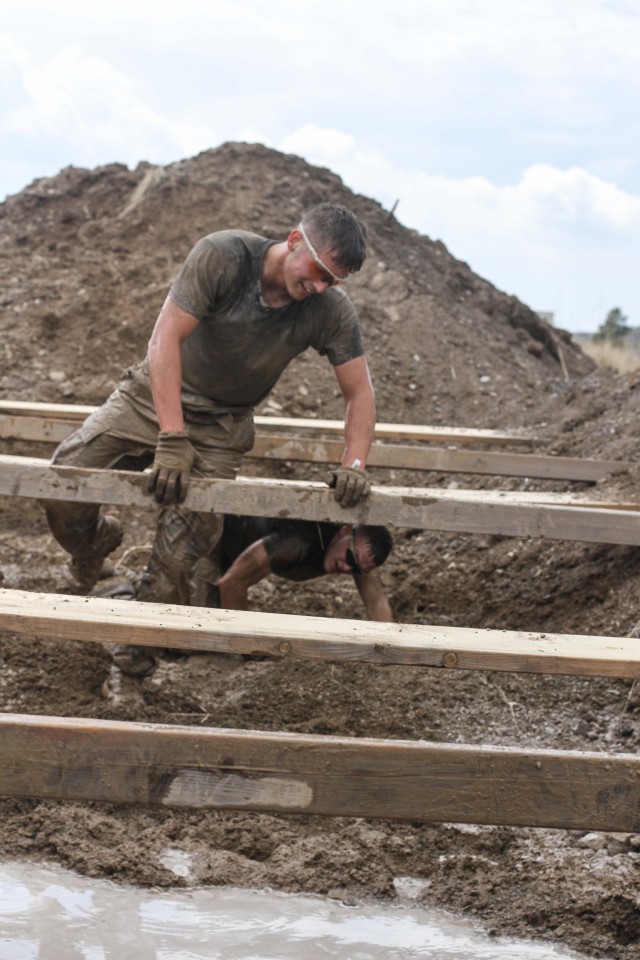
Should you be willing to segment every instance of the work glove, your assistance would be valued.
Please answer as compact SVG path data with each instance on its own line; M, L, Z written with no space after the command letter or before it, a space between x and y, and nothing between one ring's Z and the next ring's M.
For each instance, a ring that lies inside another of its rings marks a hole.
M154 459L146 491L154 494L155 501L165 505L174 502L182 502L186 497L190 472L198 455L190 442L186 431L161 431L158 436Z
M371 487L364 471L351 467L339 467L328 474L326 481L330 488L334 488L334 497L342 507L349 507L354 505L362 498L369 495Z

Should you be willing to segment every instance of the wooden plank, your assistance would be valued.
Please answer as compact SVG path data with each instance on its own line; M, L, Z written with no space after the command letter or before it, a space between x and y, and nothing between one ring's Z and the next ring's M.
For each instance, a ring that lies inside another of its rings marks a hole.
M372 445L368 459L368 466L412 470L517 477L540 479L596 482L611 474L628 469L632 466L632 462L588 459L491 451L476 451L382 443L377 442ZM342 456L343 446L340 441L299 437L286 438L268 433L258 433L253 449L247 454L247 458L282 460L322 463L339 463Z
M0 400L0 413L21 416L37 416L76 421L82 421L97 409L96 405L50 403L24 401Z
M290 517L318 521L386 524L413 529L426 529L484 535L495 534L518 537L537 537L618 544L640 545L640 512L601 508L506 502L457 496L458 491L423 488L374 486L370 497L351 508L340 507L324 483L248 478L234 480L191 480L185 506L194 511L277 517ZM146 478L144 474L111 470L97 470L52 466L46 460L0 455L0 495L149 507L155 507L153 499L145 492Z
M305 735L71 718L51 718L0 714L0 763L3 772L0 790L3 796L205 809L235 809L293 814L629 832L640 830L640 760L637 756L438 743Z
M372 446L368 460L368 466L394 469L516 477L539 479L596 482L607 476L631 468L632 462L587 459L491 451L478 451L376 442ZM257 432L254 448L244 456L248 459L326 463L339 463L342 457L343 445L341 441L297 436L286 438L279 434ZM25 416L0 415L0 438L39 442L59 443L78 427L77 421Z
M532 444L541 439L531 434L505 430L460 428L454 427L387 423L376 423L375 434L377 438L408 439L426 441L436 440L463 443L487 443L499 445ZM42 416L82 422L88 415L96 410L95 406L12 401L0 401L0 413L16 416ZM272 431L309 430L315 433L344 433L344 422L340 420L326 420L307 418L289 418L255 415L254 420L257 427L264 427Z
M18 440L30 442L46 442L58 444L78 428L79 422L75 420L55 419L47 417L39 417L10 415L2 414L0 418L0 438Z
M18 635L94 643L119 643L125 635L128 642L144 646L175 648L203 652L262 654L299 660L350 661L455 669L520 672L535 674L640 678L640 645L636 639L625 637L597 637L376 622L224 610L0 589L0 630Z
M561 491L531 491L487 489L478 490L474 489L458 488L448 490L440 488L413 487L411 489L421 494L447 498L451 497L457 501L480 504L494 503L499 504L525 505L529 504L554 505L587 509L599 509L634 511L640 511L640 500L624 499L613 501L598 499L588 493L580 493ZM408 488L385 488L399 490Z

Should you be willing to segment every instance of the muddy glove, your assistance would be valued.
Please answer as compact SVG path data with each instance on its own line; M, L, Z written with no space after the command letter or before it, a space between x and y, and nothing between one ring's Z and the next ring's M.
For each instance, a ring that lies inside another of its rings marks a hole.
M331 471L326 480L329 486L334 489L334 497L342 507L349 507L354 505L362 498L367 496L370 492L370 484L364 471L353 467L340 467Z
M190 471L198 455L190 442L186 431L159 432L155 455L146 491L154 494L156 502L163 504L183 501L186 496Z

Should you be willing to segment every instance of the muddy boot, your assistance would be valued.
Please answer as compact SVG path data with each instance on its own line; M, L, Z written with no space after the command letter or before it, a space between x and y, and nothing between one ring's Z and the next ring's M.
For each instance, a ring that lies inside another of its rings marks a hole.
M154 648L123 644L116 644L111 647L111 652L114 664L122 673L140 680L152 674L158 665L158 657Z
M123 536L123 531L120 523L115 517L109 516L101 517L101 522L93 553L86 556L72 556L69 565L72 574L81 589L86 592L90 591L99 579L105 558L121 544Z
M109 674L102 686L102 695L112 705L133 708L144 706L144 698L142 688L142 679L124 674L115 664L111 666Z
M101 582L91 590L91 596L109 599L132 600L136 600L136 594L134 586L126 576L112 576L101 578Z

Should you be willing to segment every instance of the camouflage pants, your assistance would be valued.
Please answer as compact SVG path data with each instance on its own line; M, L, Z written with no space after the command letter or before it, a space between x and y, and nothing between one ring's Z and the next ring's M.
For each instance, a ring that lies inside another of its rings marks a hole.
M143 469L152 462L157 438L158 426L148 381L142 365L126 370L123 380L103 405L73 434L60 444L51 461L56 464L84 467ZM222 517L215 514L196 513L176 505L161 508L151 558L138 595L139 600L206 606L219 574L214 550L222 533ZM255 434L251 415L235 416L202 406L185 409L185 424L192 444L200 458L191 473L197 477L234 479L239 471L242 455L252 447ZM44 506L51 531L61 546L74 556L89 556L99 552L104 535L105 520L98 505L46 500Z

